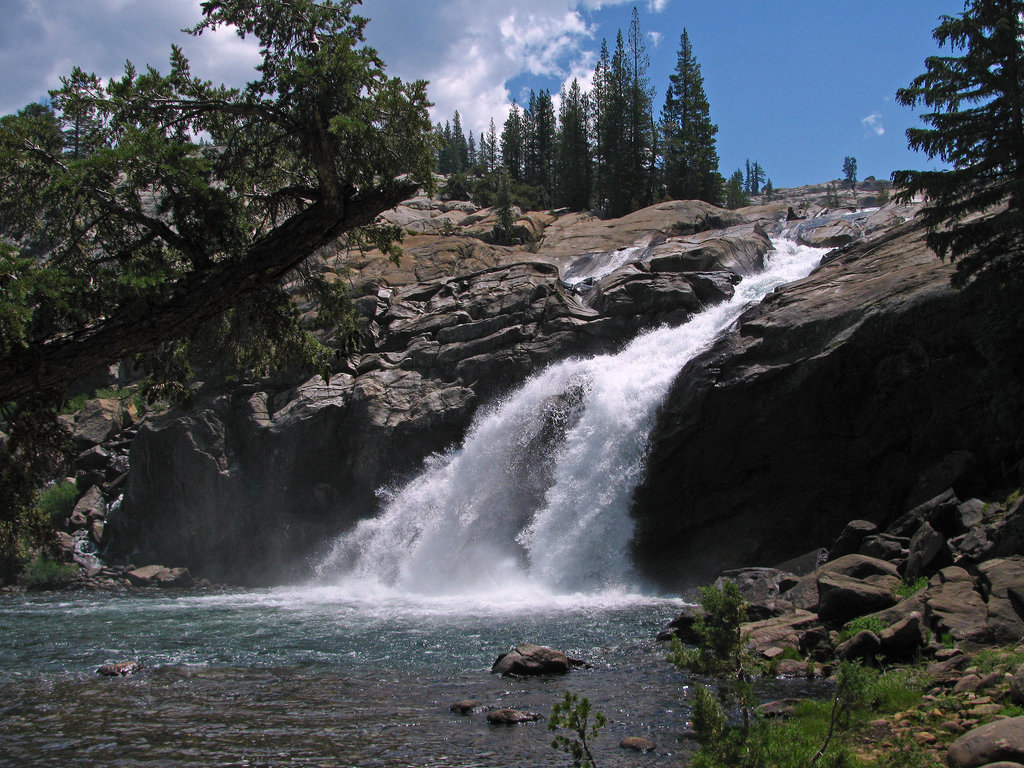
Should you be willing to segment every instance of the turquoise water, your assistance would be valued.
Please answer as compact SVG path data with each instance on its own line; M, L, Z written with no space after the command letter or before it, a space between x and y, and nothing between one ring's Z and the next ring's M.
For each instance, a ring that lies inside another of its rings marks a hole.
M383 594L353 598L330 588L215 593L206 595L75 595L5 596L0 601L0 765L173 766L555 766L568 764L565 756L551 749L544 721L512 727L487 725L484 708L467 717L450 714L449 703L470 697L486 708L510 707L546 715L566 690L588 696L611 722L596 742L601 765L677 765L682 749L676 737L685 727L687 680L664 661L664 648L652 640L658 629L679 610L680 601L620 594L554 596L522 594L484 600L410 598ZM497 654L524 640L560 648L592 665L563 676L519 681L488 674ZM101 663L138 658L147 668L136 676L112 679L94 674ZM627 735L646 735L658 744L657 753L641 756L617 747Z

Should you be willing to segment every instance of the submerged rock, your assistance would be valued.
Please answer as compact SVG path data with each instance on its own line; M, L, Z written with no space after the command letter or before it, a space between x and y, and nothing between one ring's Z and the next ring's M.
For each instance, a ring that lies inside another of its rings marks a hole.
M126 660L124 661L102 665L95 671L99 674L105 676L127 676L143 670L143 664L137 660Z
M538 721L542 719L542 715L534 713L527 713L512 709L499 709L488 712L486 718L488 723L499 725L512 725L522 723Z

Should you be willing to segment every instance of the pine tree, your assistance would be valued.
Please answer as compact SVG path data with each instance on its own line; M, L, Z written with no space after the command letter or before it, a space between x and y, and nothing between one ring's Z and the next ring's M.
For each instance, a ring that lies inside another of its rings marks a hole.
M971 276L982 273L1019 275L1024 262L1024 44L1024 3L1019 0L969 0L959 17L944 16L932 34L940 46L950 45L950 55L929 57L925 62L926 72L915 78L909 87L897 91L897 101L906 106L925 105L933 110L921 116L930 127L907 130L909 146L952 166L948 171L899 171L892 175L895 187L902 188L897 198L906 201L923 192L929 197L922 216L929 229L927 243L940 257L958 261L955 283L963 285Z
M459 173L465 171L469 166L469 159L468 144L463 130L460 113L456 110L453 119L451 129L452 156L453 162L453 172Z
M523 115L524 153L524 181L538 190L541 204L546 207L551 205L554 187L556 123L552 99L549 90L541 90L538 95L531 91L529 105Z
M764 171L756 160L752 165L748 158L746 162L746 173L743 188L744 192L749 196L758 195L765 178Z
M588 209L591 201L592 169L588 124L589 100L580 87L578 81L574 79L568 91L562 88L559 116L557 178L558 182L556 203L576 211Z
M514 100L509 114L504 124L501 136L501 147L502 163L511 180L518 182L523 181L523 169L524 141L522 115L519 107Z
M663 178L669 194L676 199L698 199L717 204L721 202L721 189L715 136L719 128L710 121L710 109L703 87L703 78L685 28L680 39L680 45L675 71L670 77L670 82L661 116L661 128L663 136Z
M749 205L750 201L744 189L744 174L741 169L737 169L730 178L725 186L725 206L730 209L735 209Z
M849 156L844 158L843 171L844 180L852 186L856 184L857 180L857 162L855 157Z
M494 173L497 169L499 158L499 149L495 123L493 117L490 120L489 128L486 139L486 151L484 154L484 161L487 173Z
M627 135L629 158L629 206L631 210L648 205L653 201L654 125L652 110L654 90L650 85L648 75L649 61L640 24L638 9L634 6L627 38L626 63L627 103Z

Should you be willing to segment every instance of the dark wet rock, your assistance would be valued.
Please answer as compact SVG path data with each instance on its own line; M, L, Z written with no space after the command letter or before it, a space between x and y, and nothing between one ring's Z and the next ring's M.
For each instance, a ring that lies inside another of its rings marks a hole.
M143 669L143 664L136 660L128 660L124 661L102 665L95 671L102 676L127 676L137 673Z
M448 709L455 714L465 715L470 714L480 706L480 702L473 700L461 700L451 704Z
M847 524L836 540L829 552L828 559L833 560L845 555L858 553L864 539L878 532L878 527L874 522L863 520L853 520Z
M644 753L652 751L656 748L656 744L652 740L645 737L633 736L623 738L618 745L622 748Z
M492 674L519 676L530 676L567 673L573 665L571 660L562 652L550 648L527 643L523 643L510 650L499 655L490 669Z
M694 625L698 617L705 615L703 609L696 605L684 607L682 611L657 634L657 641L669 641L674 637L679 637L684 644L694 645L700 642L701 638L694 629Z
M973 729L956 740L949 748L946 758L949 768L976 768L1000 761L1024 762L1024 717L1016 717L993 722Z
M538 721L542 719L542 715L533 713L527 713L512 709L499 709L488 712L486 718L488 723L499 725L513 725L521 723L534 722Z

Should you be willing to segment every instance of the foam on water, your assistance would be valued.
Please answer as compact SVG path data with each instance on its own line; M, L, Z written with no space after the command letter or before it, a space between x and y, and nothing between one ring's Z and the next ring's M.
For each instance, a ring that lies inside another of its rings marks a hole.
M474 595L493 607L496 600L529 603L558 601L558 595L611 601L637 591L628 551L632 528L628 505L643 472L648 436L657 409L678 372L734 322L744 309L778 286L807 275L826 251L778 240L763 272L741 281L732 299L704 310L683 326L659 328L638 337L618 353L585 359L569 359L545 369L498 402L478 414L460 448L429 458L421 474L401 488L381 490L385 508L378 517L362 521L338 539L317 570L317 583L347 595L394 596L429 596L440 601L455 595L464 609Z

